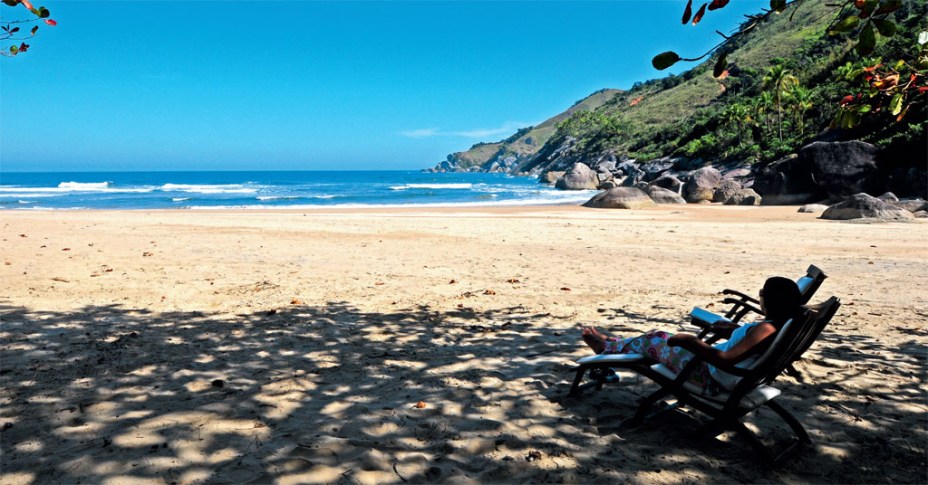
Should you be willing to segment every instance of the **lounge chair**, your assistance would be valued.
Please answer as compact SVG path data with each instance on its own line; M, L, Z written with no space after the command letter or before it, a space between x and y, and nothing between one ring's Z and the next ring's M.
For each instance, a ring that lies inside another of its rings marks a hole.
M655 404L672 395L676 398L677 404L697 409L714 419L703 428L712 437L733 429L747 438L758 454L774 464L779 464L801 445L810 442L810 438L800 422L774 399L782 392L771 385L775 379L811 345L834 315L841 303L838 298L832 297L822 304L808 307L802 317L791 320L772 336L770 345L757 345L755 349L766 348L750 368L740 368L715 362L707 356L698 355L677 375L661 364L656 364L641 354L610 354L593 356L581 359L569 395L576 397L585 386L579 385L585 372L591 370L613 368L625 369L648 377L660 386L659 390L642 400L634 417L626 422L632 425L637 424L647 417ZM786 422L798 439L776 455L772 455L753 433L741 422L742 417L763 406L768 407ZM688 382L689 376L703 359L724 371L742 377L733 390L723 391L717 396L702 396L702 389ZM603 382L594 382L590 384L601 389ZM749 352L743 359L757 354Z
M763 315L759 301L755 298L737 290L729 289L724 289L721 294L730 295L723 299L723 303L731 305L722 315L696 306L691 312L691 323L703 329L703 336L707 334L704 330L721 321L739 323L745 315L752 312L758 315ZM800 304L807 304L827 277L823 271L814 265L810 265L805 275L797 279L796 283L800 290Z

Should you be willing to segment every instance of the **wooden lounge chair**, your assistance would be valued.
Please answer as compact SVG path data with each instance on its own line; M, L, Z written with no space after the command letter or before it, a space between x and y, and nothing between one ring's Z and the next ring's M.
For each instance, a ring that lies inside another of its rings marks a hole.
M729 289L724 289L721 294L728 295L722 302L731 306L722 315L696 306L691 312L691 322L704 330L717 322L723 321L739 323L746 314L753 313L763 316L759 301L755 298L737 290ZM810 265L805 275L797 279L796 283L800 290L800 304L807 304L826 278L828 277L822 270L814 265Z
M633 426L647 417L655 404L671 396L675 397L678 405L688 406L709 415L713 420L701 428L713 437L729 430L734 430L746 437L759 455L774 464L779 464L801 445L810 442L810 438L800 422L774 399L781 394L781 390L772 386L776 378L810 346L835 314L840 304L839 298L832 297L822 304L808 307L800 318L792 319L763 344L756 346L757 352L745 354L742 359L761 353L755 363L747 369L715 362L708 356L698 355L677 375L661 364L657 364L640 354L610 354L587 357L578 361L579 367L569 395L577 396L584 387L580 385L584 373L589 370L611 368L625 369L648 377L660 386L659 390L642 400L634 417L626 422ZM764 405L783 419L798 439L774 456L741 421L743 417ZM724 371L742 378L731 391L724 390L715 396L703 396L701 388L688 382L689 376L703 360ZM593 381L592 385L601 388L603 383Z

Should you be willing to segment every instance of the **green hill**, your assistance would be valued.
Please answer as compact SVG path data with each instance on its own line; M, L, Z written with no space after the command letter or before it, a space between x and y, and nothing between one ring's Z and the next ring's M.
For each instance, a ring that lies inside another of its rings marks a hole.
M735 41L729 43L708 60L683 74L638 83L629 91L610 90L578 110L576 106L526 133L519 133L502 142L474 147L471 151L451 155L461 164L483 165L513 154L519 162L510 168L513 173L540 174L550 170L561 170L575 161L596 161L604 156L625 157L642 161L668 156L685 157L696 165L708 163L754 164L778 159L815 140L859 139L879 145L917 165L926 163L926 134L925 95L919 96L899 122L879 105L856 127L834 128L842 98L857 93L876 96L860 78L861 69L881 63L893 66L896 60L911 57L919 33L928 30L928 6L923 2L908 2L893 14L898 28L896 34L888 39L880 35L873 53L864 59L854 49L854 36L829 36L827 31L837 15L835 9L826 2L804 2L797 8L793 4L781 15L769 15ZM712 72L717 56L726 53L729 68L718 80ZM780 88L779 104L772 79L787 76L789 91Z
M503 167L511 167L537 153L556 131L559 123L578 112L595 110L611 100L623 91L614 89L602 89L579 101L565 111L551 118L536 126L523 128L511 136L501 141L490 143L479 143L474 145L468 150L450 154L445 162L436 167L441 170L461 170L478 169L496 162Z

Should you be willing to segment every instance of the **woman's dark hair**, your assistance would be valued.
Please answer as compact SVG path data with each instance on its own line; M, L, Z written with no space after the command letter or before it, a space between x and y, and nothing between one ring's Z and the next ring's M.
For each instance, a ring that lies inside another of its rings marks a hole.
M785 323L788 319L796 317L800 312L800 292L796 283L789 279L782 277L772 277L766 280L763 289L763 295L767 318L779 327Z

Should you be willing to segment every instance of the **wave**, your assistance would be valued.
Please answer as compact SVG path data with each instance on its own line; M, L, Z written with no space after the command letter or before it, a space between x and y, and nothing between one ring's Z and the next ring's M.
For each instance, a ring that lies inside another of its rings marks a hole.
M391 186L390 189L393 190L398 191L410 189L469 189L473 188L473 184L469 183L450 183L440 184L442 183L428 184L415 183L413 184L407 184L395 186Z
M300 196L257 196L256 199L260 201L286 200L300 199Z
M250 188L240 184L201 185L199 184L179 184L167 183L160 187L160 191L171 192L182 192L208 194L248 194L257 192L259 188Z
M171 198L172 202L179 202L191 200L190 199L189 197L177 197L175 198Z
M72 191L94 191L105 190L109 188L111 182L101 182L85 183L75 182L60 182L57 188Z
M110 182L95 182L91 183L71 182L61 182L55 187L34 187L12 186L0 187L0 198L4 196L26 198L31 197L49 197L72 194L73 193L148 193L153 191L154 187L138 187L130 188L112 187Z

